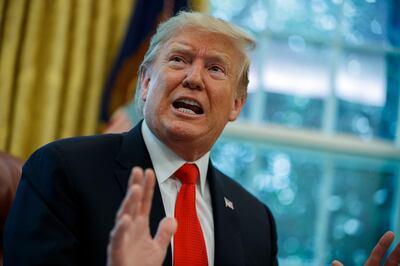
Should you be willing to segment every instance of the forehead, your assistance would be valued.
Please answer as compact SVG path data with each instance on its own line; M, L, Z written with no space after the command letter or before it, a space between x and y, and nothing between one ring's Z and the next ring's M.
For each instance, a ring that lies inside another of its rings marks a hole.
M163 47L163 51L169 52L173 50L190 52L206 56L213 57L217 57L235 64L235 65L239 63L237 60L239 60L242 53L235 42L230 38L220 33L210 32L200 30L192 29L184 29L176 33L164 43Z

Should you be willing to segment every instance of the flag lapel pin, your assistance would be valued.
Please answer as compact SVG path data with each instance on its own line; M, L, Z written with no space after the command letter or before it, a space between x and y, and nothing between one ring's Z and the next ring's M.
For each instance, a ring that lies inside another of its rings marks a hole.
M225 197L224 196L225 206L227 208L231 208L229 209L234 210L234 206L232 201L231 201Z

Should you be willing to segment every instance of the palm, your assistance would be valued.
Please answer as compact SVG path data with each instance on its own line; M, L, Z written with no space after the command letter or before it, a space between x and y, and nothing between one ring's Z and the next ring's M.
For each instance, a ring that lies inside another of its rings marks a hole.
M160 224L156 235L153 240L150 234L149 225L149 216L155 181L154 172L151 170L146 170L144 179L142 169L135 168L133 172L129 185L130 187L117 215L117 221L115 226L111 233L110 241L108 249L108 265L119 266L157 266L161 265L164 259L169 242L176 229L176 224L174 218L164 218Z

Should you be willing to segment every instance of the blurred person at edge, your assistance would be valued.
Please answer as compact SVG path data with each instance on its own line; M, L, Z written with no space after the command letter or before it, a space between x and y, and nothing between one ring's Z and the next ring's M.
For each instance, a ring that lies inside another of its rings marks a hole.
M174 208L181 182L175 176L177 170L186 163L195 164L200 173L195 186L197 218L201 228L202 243L195 243L206 248L205 257L185 265L277 265L277 239L274 219L269 209L232 180L217 170L209 160L209 152L227 123L237 118L245 102L248 82L249 59L247 53L254 45L254 41L246 33L225 21L200 13L182 12L159 26L140 67L137 93L137 103L145 118L127 133L75 138L57 141L41 148L32 155L24 167L22 177L13 206L8 217L5 233L5 265L45 264L50 265L100 265L105 264L117 266L160 265L181 265L174 261L177 252L193 252L173 246L179 231L179 224L174 217ZM394 237L391 231L382 237L366 262L367 266L380 265ZM386 266L398 265L400 261L400 246L398 245L386 260ZM337 260L331 265L342 265Z

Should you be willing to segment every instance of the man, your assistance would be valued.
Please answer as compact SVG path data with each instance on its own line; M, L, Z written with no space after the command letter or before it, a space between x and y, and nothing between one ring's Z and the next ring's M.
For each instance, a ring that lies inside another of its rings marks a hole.
M142 64L139 98L144 104L144 121L127 134L77 138L59 141L45 146L33 154L25 166L23 175L12 210L9 215L5 238L5 262L9 264L31 264L100 265L106 263L106 252L110 232L114 225L116 213L126 192L128 179L133 166L155 169L157 180L150 216L150 231L153 236L156 232L158 224L164 216L174 217L175 202L181 183L173 174L186 162L194 163L200 172L196 187L196 205L198 218L203 235L207 264L212 265L275 264L277 251L275 227L271 213L266 207L235 183L216 170L209 162L209 151L227 123L236 119L245 101L249 61L245 51L253 42L250 37L225 22L201 14L183 13L160 27ZM172 245L164 260L165 265L171 265L177 250Z
M255 44L249 36L226 22L202 14L182 12L159 27L140 68L138 98L143 107L144 120L128 133L69 139L49 144L35 152L26 164L14 205L9 215L5 237L5 263L11 265L37 264L78 265L101 265L108 261L109 265L241 265L277 265L277 239L274 221L270 210L233 181L215 169L209 161L209 151L227 123L237 118L245 101L248 78L249 59L245 52Z

